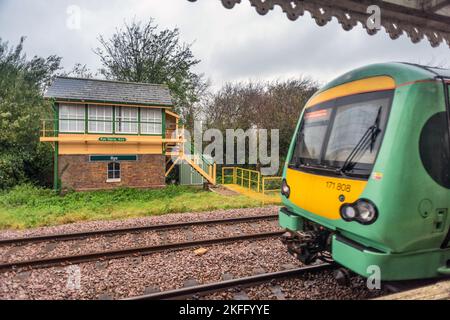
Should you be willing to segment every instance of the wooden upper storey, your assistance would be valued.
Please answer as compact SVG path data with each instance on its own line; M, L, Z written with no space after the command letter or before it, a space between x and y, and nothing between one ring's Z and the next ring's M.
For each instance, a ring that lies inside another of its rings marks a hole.
M160 85L74 78L57 77L45 94L45 98L54 101L54 118L43 120L41 134L41 141L75 142L80 141L91 142L95 141L102 142L151 142L177 139L176 133L178 126L179 116L171 111L173 106L168 86Z

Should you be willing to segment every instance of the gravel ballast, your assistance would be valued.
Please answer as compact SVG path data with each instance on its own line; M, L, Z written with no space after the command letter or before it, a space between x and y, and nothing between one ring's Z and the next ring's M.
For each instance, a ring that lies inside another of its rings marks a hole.
M274 206L269 207L238 209L220 210L205 212L188 213L170 214L158 216L153 216L120 220L98 221L93 221L79 222L70 224L22 230L0 230L0 239L11 239L23 237L37 236L64 233L86 232L98 230L154 225L196 221L203 220L208 220L226 218L233 218L251 216L257 216L274 214L278 214L278 207Z
M261 221L249 223L243 223L207 226L197 226L170 230L141 232L112 236L97 236L84 239L56 242L46 242L16 246L5 246L0 248L0 262L13 262L25 260L38 259L72 255L84 254L129 248L153 246L164 244L196 241L208 239L231 237L250 234L281 231L276 220L270 221Z

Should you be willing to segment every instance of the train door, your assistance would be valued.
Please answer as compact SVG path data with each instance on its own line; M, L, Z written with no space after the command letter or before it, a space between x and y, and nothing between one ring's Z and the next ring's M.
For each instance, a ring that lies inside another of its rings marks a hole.
M442 78L444 88L444 92L446 108L448 117L449 131L450 129L450 78ZM450 248L450 226L446 236L441 246L442 249Z

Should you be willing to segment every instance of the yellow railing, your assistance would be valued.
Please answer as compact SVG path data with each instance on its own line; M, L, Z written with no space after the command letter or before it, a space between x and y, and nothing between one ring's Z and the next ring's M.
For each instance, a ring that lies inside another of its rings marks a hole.
M263 177L262 182L262 193L264 194L271 193L280 192L281 190L282 177Z
M81 121L85 123L81 131L73 132L58 132L56 129L58 125L58 120L50 119L41 119L40 133L40 137L57 137L59 133L63 133L86 134L90 133L95 134L99 134L96 132L89 132L89 127L88 123L95 120L89 120L89 121L78 119L80 120L72 119L63 119L63 121ZM166 128L166 137L172 141L169 143L181 143L184 138L183 135L184 130L175 129L167 130ZM110 123L112 128L114 123L118 123L111 120L105 121L94 121L97 122L103 122ZM126 123L141 124L144 122L134 121L121 121ZM146 134L142 134L139 130L137 133L133 133L133 135L143 136L147 136ZM112 132L106 133L111 135L120 134L120 132L116 130L116 132ZM173 141L178 139L180 142Z
M253 189L257 191L258 192L260 192L261 174L261 173L257 171L240 168L236 168L236 178L237 184L250 190Z
M42 123L40 130L40 137L55 137L57 136L55 128L55 120L42 120L41 119Z
M254 170L245 169L237 167L222 167L222 184L235 184L250 190L253 189L260 193L261 173ZM230 183L225 180L228 178L232 178ZM225 174L231 170L232 174Z
M265 194L267 193L280 191L281 185L282 177L262 177L261 173L255 170L245 169L237 167L222 167L222 185L231 184L238 185L244 188ZM277 186L275 189L274 185Z
M236 184L236 178L235 180L236 174L236 168L234 167L222 167L222 182L221 180L222 185L229 184ZM231 171L231 174L227 174L227 173ZM231 182L228 181L231 180Z

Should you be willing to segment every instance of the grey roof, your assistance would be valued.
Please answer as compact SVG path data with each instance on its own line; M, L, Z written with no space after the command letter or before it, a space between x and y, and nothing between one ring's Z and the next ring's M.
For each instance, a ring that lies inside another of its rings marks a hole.
M46 98L53 98L58 100L62 100L90 102L102 102L122 104L157 105L168 106L173 105L169 89L166 85L126 82L102 80L64 77L56 77L54 81L43 96Z

